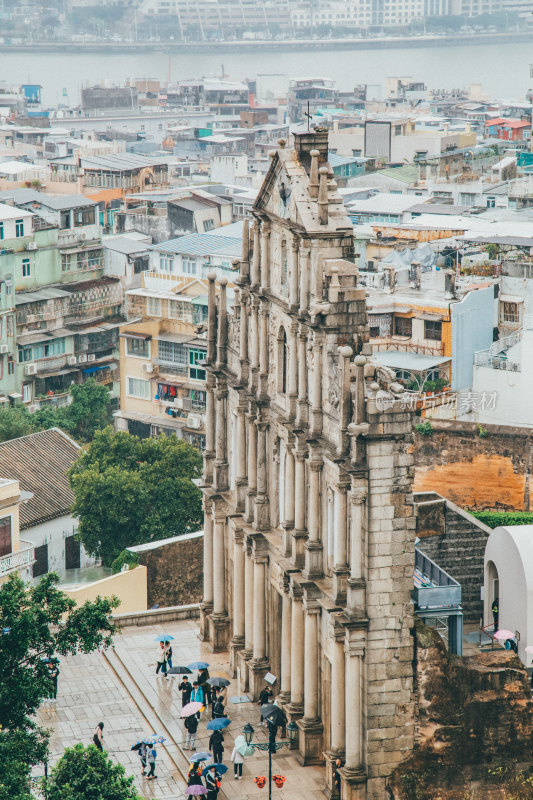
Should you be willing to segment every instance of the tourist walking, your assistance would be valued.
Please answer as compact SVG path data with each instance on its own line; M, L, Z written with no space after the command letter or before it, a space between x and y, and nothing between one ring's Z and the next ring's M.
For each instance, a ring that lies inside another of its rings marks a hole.
M234 767L234 779L238 780L242 779L242 773L244 760L244 756L234 747L230 758L233 763Z
M197 681L193 685L193 690L191 696L191 702L198 702L205 706L205 696L203 688L199 685ZM197 712L197 718L200 719L200 711Z
M137 751L141 764L141 774L143 777L146 773L147 759L147 751L148 749L146 743L142 742L139 747Z
M212 710L212 718L214 719L224 717L226 716L226 713L224 705L224 699L222 695L219 695L216 701L213 705Z
M186 705L190 702L193 688L186 675L185 675L182 680L178 688L181 692L182 707Z
M147 776L147 780L157 779L157 775L155 775L155 767L156 763L157 753L154 747L149 747L147 754L147 762L150 768Z
M209 741L209 749L213 754L213 759L215 763L222 763L223 754L224 750L223 744L224 740L224 736L220 730L215 730L211 735Z
M103 732L104 724L103 722L99 722L94 731L93 738L93 742L97 748L101 751L103 751Z
M342 762L340 758L337 758L335 761L333 773L333 780L334 790L338 797L341 798L341 779L340 770L342 767Z
M259 695L259 699L258 701L261 709L262 706L270 703L273 696L272 689L267 684L261 691ZM260 725L261 727L265 725L265 723L261 715Z
M167 678L167 671L165 655L165 643L160 642L156 653L156 659L157 663L156 670L156 676L161 669L164 677Z
M165 658L168 668L168 669L172 669L172 647L169 641L164 644L164 650Z
M184 724L186 731L187 731L185 744L184 749L194 749L197 734L198 726L198 721L197 716L194 714L185 719Z
M187 787L198 785L203 786L202 777L202 769L200 763L193 762L190 767L188 772L187 781ZM187 798L194 797L194 795L190 795L186 793Z
M497 597L493 601L491 607L493 618L494 628L494 632L498 632L499 618L499 601Z
M207 773L205 777L206 788L208 789L207 800L217 800L217 796L220 788L220 780L217 774L214 764Z
M48 664L49 675L52 681L52 685L50 693L49 698L52 702L56 702L57 698L58 680L59 673L59 669L57 665L57 660L55 659Z

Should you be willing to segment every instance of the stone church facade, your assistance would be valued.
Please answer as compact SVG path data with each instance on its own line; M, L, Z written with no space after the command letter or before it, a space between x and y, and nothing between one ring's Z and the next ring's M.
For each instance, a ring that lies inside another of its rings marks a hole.
M278 701L299 727L298 752L302 764L326 763L330 791L334 758L343 758L342 799L388 798L387 778L413 747L413 580L415 527L411 490L413 474L412 421L393 374L371 360L364 289L358 286L351 225L327 162L327 131L296 134L294 151L280 141L254 206L252 225L245 224L242 257L236 264L236 288L232 310L228 309L226 280L222 278L215 298L215 276L210 276L207 369L207 441L203 487L205 513L204 596L201 611L201 635L215 651L230 650L232 668L240 675L241 687L256 698L267 670L275 674Z

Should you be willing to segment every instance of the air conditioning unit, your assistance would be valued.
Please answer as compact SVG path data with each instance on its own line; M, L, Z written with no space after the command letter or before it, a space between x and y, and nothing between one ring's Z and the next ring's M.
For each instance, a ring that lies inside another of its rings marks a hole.
M87 239L87 235L84 233L80 233L79 236L79 240L81 241L85 241Z
M153 364L149 362L146 362L142 364L142 370L146 373L152 373L153 371Z
M35 375L37 372L37 368L36 364L27 364L24 369L25 375L29 376L30 375Z
M34 241L30 241L25 244L25 249L28 251L32 251L37 250L37 245Z
M1 344L0 347L0 354L5 354L9 352L9 346L6 344Z
M93 362L96 360L96 356L93 352L92 354L88 354L87 359L88 362Z
M87 362L87 356L86 354L82 354L78 356L78 361L79 363L83 363Z
M29 413L33 413L39 410L39 405L35 404L34 404L27 406L27 409Z
M77 359L76 356L71 356L67 357L67 364L71 366L75 365L77 363Z
M187 420L187 425L189 428L198 429L202 428L202 419L200 415L193 414L189 414Z

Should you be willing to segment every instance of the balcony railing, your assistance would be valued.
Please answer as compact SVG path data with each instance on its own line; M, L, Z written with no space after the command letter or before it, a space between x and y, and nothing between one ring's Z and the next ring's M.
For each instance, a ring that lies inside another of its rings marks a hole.
M23 542L26 546L18 551L7 555L0 558L0 578L4 577L17 570L28 568L34 564L35 562L34 546L29 543Z
M474 362L475 366L486 367L493 369L497 369L517 372L521 371L521 363L512 359L508 359L505 355L492 355L487 351L476 352Z
M427 355L443 355L444 351L444 343L437 341L431 344L425 344L403 337L395 335L387 337L374 337L369 340L375 352L392 351L405 352L409 352Z
M67 355L63 355L59 356L55 356L34 361L37 373L52 371L64 368L67 364Z
M417 548L415 548L415 568L428 585L415 588L414 592L415 608L420 609L450 609L459 607L461 603L461 585L427 556Z

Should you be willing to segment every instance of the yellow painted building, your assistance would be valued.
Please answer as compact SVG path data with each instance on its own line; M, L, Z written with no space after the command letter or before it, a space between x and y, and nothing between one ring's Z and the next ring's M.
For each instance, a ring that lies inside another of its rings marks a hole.
M10 574L16 571L20 571L23 577L29 577L28 573L29 569L34 562L34 549L32 545L20 539L20 522L19 509L20 503L32 496L27 493L21 492L18 480L0 478L0 583L4 582Z

